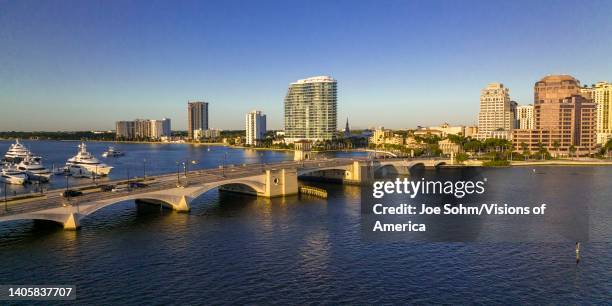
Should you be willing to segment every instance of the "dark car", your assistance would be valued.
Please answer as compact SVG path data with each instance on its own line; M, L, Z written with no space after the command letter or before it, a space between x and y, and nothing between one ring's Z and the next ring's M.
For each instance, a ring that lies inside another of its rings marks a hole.
M100 187L101 191L105 192L109 192L113 190L116 187L113 185L100 185Z
M62 196L65 197L73 197L82 196L83 194L82 192L77 190L73 190L69 189L62 192Z
M139 182L130 182L128 186L130 188L144 188L148 186L147 184Z

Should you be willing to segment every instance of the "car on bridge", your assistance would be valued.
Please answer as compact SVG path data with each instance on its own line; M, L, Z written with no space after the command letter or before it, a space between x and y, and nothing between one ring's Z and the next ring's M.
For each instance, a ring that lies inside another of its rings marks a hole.
M82 194L84 193L78 190L68 189L62 192L62 197L66 198L71 197L75 197L84 195Z
M148 187L148 185L144 183L138 182L130 182L128 185L129 188L143 188Z
M101 191L106 192L112 191L115 187L115 185L101 185L99 186Z

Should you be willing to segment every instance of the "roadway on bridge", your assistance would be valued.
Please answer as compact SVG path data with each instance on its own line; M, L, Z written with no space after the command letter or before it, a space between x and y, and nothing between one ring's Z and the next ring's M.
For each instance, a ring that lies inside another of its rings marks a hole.
M2 210L0 216L6 216L35 211L69 205L77 205L84 203L133 195L175 188L181 186L212 183L233 179L250 177L263 174L267 170L289 168L307 169L349 165L360 158L340 158L328 160L289 161L271 164L248 164L240 166L228 166L221 168L188 171L186 177L184 172L166 174L155 176L148 176L146 181L147 187L127 189L116 192L105 192L95 188L80 196L69 199L62 197L63 188L50 190L45 193L45 197L26 200L8 204L8 211ZM118 185L122 183L127 185L125 179L104 182L105 185ZM92 186L92 184L73 185L73 188L80 188Z

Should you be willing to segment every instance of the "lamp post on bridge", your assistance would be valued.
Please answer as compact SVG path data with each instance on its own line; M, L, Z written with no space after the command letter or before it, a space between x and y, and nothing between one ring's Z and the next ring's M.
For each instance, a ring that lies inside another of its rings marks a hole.
M225 165L228 153L226 152L224 152L224 156L222 160L222 176L225 177Z
M180 169L179 165L180 165L178 161L176 162L177 170L177 187L180 186Z
M7 183L5 180L4 185L4 192L5 212L8 212L7 199Z
M146 160L147 162L146 158L144 159L143 160L143 180L146 180Z

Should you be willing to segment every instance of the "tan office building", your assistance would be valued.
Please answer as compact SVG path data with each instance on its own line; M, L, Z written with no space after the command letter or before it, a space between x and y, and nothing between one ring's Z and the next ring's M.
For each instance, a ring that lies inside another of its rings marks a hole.
M573 155L587 155L594 152L596 138L595 123L596 115L596 107L594 103L583 96L579 81L568 75L549 75L534 84L534 129L530 130L522 129L514 130L512 139L515 150L521 151L524 145L531 152L537 151L541 145L554 155L564 156ZM570 148L575 147L576 152L572 153Z
M478 132L477 139L496 138L510 138L511 132L513 130L515 117L514 113L516 106L516 102L510 100L509 89L500 83L491 83L481 90L480 101L480 108L478 120Z
M608 140L612 138L612 83L606 82L598 82L592 89L592 96L597 108L597 125L596 123L597 141L598 144L605 144Z

